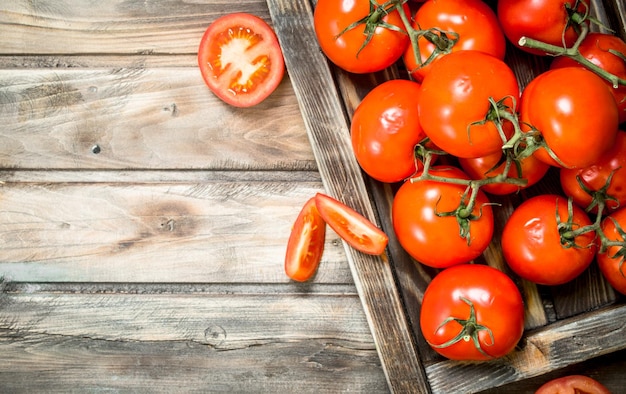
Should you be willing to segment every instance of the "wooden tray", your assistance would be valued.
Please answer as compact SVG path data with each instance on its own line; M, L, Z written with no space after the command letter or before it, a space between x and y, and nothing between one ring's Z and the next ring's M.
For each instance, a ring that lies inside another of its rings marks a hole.
M349 134L349 122L354 109L369 90L384 80L401 77L399 69L393 68L373 75L354 75L345 73L329 64L317 45L313 26L312 13L313 6L306 1L290 0L268 0L270 14L284 53L287 68L293 84L321 176L327 193L350 205L383 228L391 237L387 256L374 257L361 254L346 245L346 251L356 286L364 308L391 391L396 392L426 393L477 392L536 376L579 362L626 348L626 302L604 280L595 264L579 278L563 286L541 287L516 278L526 302L526 331L516 350L504 359L480 363L457 362L444 359L430 349L420 334L418 320L420 304L424 290L436 272L412 261L394 237L390 213L394 187L373 180L363 175L352 153ZM559 191L553 171L541 184L517 196L497 199L503 206L496 211L496 235L492 244L482 257L482 262L507 271L500 251L498 234L513 208L530 195L547 191ZM601 21L626 39L623 0L592 1L593 12ZM522 87L547 66L544 60L528 56L512 47L508 47L507 62L512 65Z

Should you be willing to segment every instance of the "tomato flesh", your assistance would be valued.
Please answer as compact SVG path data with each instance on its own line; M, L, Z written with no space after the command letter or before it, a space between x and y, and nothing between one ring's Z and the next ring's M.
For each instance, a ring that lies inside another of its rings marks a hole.
M288 277L297 281L307 281L314 275L319 265L324 248L325 234L326 229L324 221L318 212L314 197L308 200L301 210L295 222L291 232L287 246L285 261L285 271Z
M339 201L325 194L319 193L315 197L317 208L321 216L328 225L344 240L354 248L364 253L372 255L379 255L383 253L388 243L388 238L386 234L366 218L351 208Z
M236 13L220 17L209 26L202 37L198 53L198 62L201 73L206 84L218 97L227 103L239 107L248 107L258 104L270 95L280 83L284 74L284 60L276 35L268 24L263 20L253 15L244 13Z

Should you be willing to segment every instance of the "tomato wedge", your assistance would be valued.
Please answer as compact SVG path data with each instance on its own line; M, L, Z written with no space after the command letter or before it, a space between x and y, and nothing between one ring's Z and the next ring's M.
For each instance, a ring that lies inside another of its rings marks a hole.
M285 67L282 52L275 33L269 25L262 19L254 15L246 13L233 13L218 18L207 28L200 42L198 53L198 64L203 78L206 84L213 93L225 102L236 107L248 107L258 104L270 95L277 87L283 78Z
M341 202L327 195L318 192L315 197L316 206L321 216L324 220L340 237L357 250L364 253L372 255L379 255L383 253L388 243L388 236L370 221L359 213Z
M285 271L288 277L294 280L302 282L310 279L315 273L318 267L323 253L326 228L326 224L320 215L316 206L316 201L314 196L305 203L296 220L292 230L288 241L285 262Z

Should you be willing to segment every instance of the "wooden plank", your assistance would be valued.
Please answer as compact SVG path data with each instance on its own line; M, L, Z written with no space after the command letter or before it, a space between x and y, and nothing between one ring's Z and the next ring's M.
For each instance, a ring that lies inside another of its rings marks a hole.
M525 335L520 344L520 348L504 359L491 362L476 363L444 361L427 366L426 371L433 393L449 393L461 386L465 392L475 392L504 385L513 382L541 375L595 357L626 349L626 343L622 340L626 334L626 324L624 320L626 313L626 304L609 307L574 318L563 320Z
M14 281L99 282L288 283L289 279L284 275L283 258L291 227L301 207L307 199L323 189L320 182L286 181L280 178L264 181L255 173L249 173L247 179L163 183L123 183L105 182L37 183L7 182L0 186L0 242L2 246L0 257L0 274ZM352 278L339 237L329 229L320 271L313 281L328 283L352 283Z
M342 344L355 349L373 349L372 339L357 294L293 294L288 297L283 294L149 294L109 294L49 293L37 291L37 285L32 285L24 292L3 294L0 312L0 324L5 334L13 333L23 338L39 333L51 336L82 337L103 341L137 341L146 342L185 341L201 344L216 350L228 350L243 349L264 344L315 339L328 339L330 343Z
M0 362L0 387L3 392L77 391L168 392L249 392L253 386L255 392L290 392L295 389L305 393L356 391L361 392L384 392L386 383L357 294L343 296L336 294L295 296L244 294L237 295L131 294L59 294L38 292L32 285L29 293L3 294L0 300L0 346L3 356Z
M177 393L285 393L292 392L318 394L343 392L382 393L386 391L386 383L375 350L354 349L322 339L317 339L265 344L240 350L224 351L210 350L207 346L191 342L137 342L101 341L78 337L61 337L33 334L22 340L0 334L0 346L3 356L0 366L0 388L3 392L18 393L54 392Z
M250 12L269 21L266 4L257 0L245 0L233 2L223 2L219 0L207 0L200 2L168 1L164 2L149 2L138 0L118 0L102 2L59 0L42 0L38 1L13 1L0 3L0 34L3 38L0 44L0 53L9 54L121 54L188 54L196 52L202 35L207 26L219 16L234 12Z
M0 131L0 167L28 169L219 169L290 170L315 170L315 163L289 78L263 103L253 108L237 109L220 101L205 86L196 67L146 69L140 63L117 69L0 70L0 123L4 125Z
M363 214L374 222L378 223L361 171L351 150L347 118L326 59L317 46L313 27L311 5L307 2L269 0L268 5L298 100L320 172L327 192ZM420 362L415 350L415 346L389 261L382 257L366 256L357 252L346 244L346 252L353 274L356 287L359 292L390 387L393 392L427 392L428 389Z

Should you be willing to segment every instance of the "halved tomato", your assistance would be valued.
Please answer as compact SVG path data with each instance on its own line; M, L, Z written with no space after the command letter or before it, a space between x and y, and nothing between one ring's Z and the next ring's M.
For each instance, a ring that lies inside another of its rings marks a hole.
M288 277L297 281L305 281L311 278L315 273L318 267L323 253L325 237L326 224L320 215L316 206L315 197L312 197L305 203L296 220L293 227L288 241L285 262L285 271Z
M354 248L364 253L374 255L379 255L383 253L388 242L388 236L370 221L359 213L341 202L327 195L321 193L317 193L315 199L318 211L324 220L341 238L347 242Z
M246 13L233 13L218 18L207 28L201 40L198 52L198 63L203 79L212 92L225 102L237 107L248 107L258 104L266 98L277 88L283 77L285 68L282 52L275 33L272 29L262 18Z

